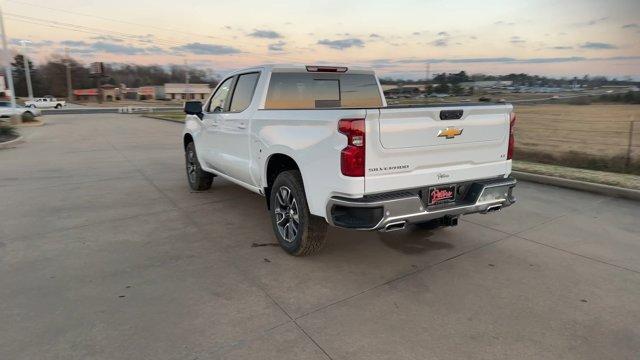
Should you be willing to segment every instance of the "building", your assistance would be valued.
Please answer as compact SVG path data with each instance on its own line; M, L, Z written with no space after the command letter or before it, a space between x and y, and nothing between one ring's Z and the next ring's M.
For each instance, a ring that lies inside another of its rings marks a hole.
M139 100L165 99L165 86L142 86L137 89L138 99Z
M98 102L101 96L102 102L110 102L114 101L121 100L121 89L113 85L110 84L100 85L100 91L98 91L98 88L82 89L74 89L73 93L75 100L79 101L94 102Z
M491 80L487 81L479 81L461 82L459 85L464 88L496 88L509 87L513 85L513 81L507 80Z
M11 93L9 89L7 87L5 81L5 77L4 75L0 75L0 98L2 99L6 99L11 98Z
M164 85L164 95L165 99L172 100L203 100L207 98L211 91L211 90L208 84L196 84L174 83L168 83Z

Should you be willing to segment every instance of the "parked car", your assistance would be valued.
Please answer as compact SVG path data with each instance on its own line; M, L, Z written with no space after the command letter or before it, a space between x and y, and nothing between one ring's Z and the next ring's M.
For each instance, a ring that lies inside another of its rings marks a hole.
M36 117L41 115L41 111L36 108L28 108L20 106L17 106L14 108L11 107L11 102L7 101L0 101L0 117L7 118L5 117L10 117L14 115L20 115L23 121L31 121Z
M59 109L67 105L65 101L60 101L55 98L51 97L43 97L41 98L34 98L34 100L25 102L25 107L36 108L52 108Z
M388 106L373 70L342 67L268 65L235 72L222 80L206 103L191 101L185 103L186 118L182 137L185 153L187 180L192 190L201 191L210 189L214 177L220 177L265 196L275 236L283 249L292 255L307 255L318 251L324 243L327 225L351 229L389 231L402 229L409 223L425 226L455 226L462 214L495 212L516 202L512 192L517 182L510 176L514 143L513 129L515 118L511 104L465 104Z

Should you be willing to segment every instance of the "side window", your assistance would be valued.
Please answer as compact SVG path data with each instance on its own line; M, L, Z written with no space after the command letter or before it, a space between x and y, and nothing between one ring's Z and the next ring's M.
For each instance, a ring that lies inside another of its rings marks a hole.
M246 74L239 75L233 94L230 106L230 112L241 112L245 110L251 103L259 75L259 73L250 73Z
M225 103L232 85L233 77L230 77L223 82L217 89L210 101L209 106L207 110L209 112L223 112L225 108Z

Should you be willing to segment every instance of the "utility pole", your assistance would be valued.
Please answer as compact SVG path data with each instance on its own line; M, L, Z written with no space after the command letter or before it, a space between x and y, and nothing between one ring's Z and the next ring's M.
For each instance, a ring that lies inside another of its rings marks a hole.
M68 53L68 49L69 48L65 47L65 59L66 71L67 93L67 101L72 101L73 99L73 91L71 78L70 61Z
M186 100L190 100L191 94L191 89L189 83L190 79L189 72L188 62L185 58L184 62L185 70L185 98Z
M29 60L27 54L27 48L26 44L30 42L31 41L24 40L20 40L21 46L22 44L23 55L23 59L26 81L27 83L28 97L30 101L33 101L33 91L31 79L30 70Z
M10 99L11 107L15 114L16 103L15 94L12 73L11 64L9 52L7 45L7 39L4 24L3 13L0 7L0 30L2 34L3 57L7 83L10 93Z
M428 88L430 73L430 63L427 62L426 65L426 69L425 86L425 93L427 92Z

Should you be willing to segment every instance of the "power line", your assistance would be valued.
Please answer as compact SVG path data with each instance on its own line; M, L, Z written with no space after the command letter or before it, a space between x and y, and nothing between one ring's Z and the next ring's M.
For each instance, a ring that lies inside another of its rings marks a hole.
M43 6L39 4L34 4L21 1L13 0L8 0L7 2L30 6L40 9L45 9L62 13L83 16L92 18L124 24L132 25L147 28L152 28L157 30L166 31L174 33L177 32L185 34L191 36L196 36L204 38L226 40L220 37L210 35L206 35L195 33L177 29L161 27L152 25L143 24L132 22L100 16L67 10L63 10L56 8Z
M143 24L111 18L89 14L43 6L16 0L7 0L10 2L35 7L41 9L45 9L67 14L87 17L97 19L147 28L151 28L163 31L167 31L173 33L181 33L192 37L195 36L202 38L213 39L218 39L226 42L228 39L216 36L200 34L177 29L168 28L151 25ZM304 62L305 60L298 58L285 57L280 55L275 55L273 56L264 54L248 53L256 56L260 56L264 58L282 59L297 62ZM233 43L236 44L248 46L253 46L256 44L251 44L234 40ZM177 43L173 40L160 40L163 42L171 43L180 45L184 45L184 43ZM134 38L131 39L141 41L134 37L140 37L140 35L136 35L126 34L129 36ZM19 14L14 14L14 16L27 17ZM37 19L43 21L52 21L47 19ZM101 29L98 31L110 31ZM79 25L72 25L74 26L83 27ZM148 40L140 42L148 42Z
M9 16L8 20L17 21L26 23L54 28L64 29L65 30L102 36L108 35L118 39L136 41L145 44L172 46L184 46L189 44L154 37L153 39L143 39L140 35L90 27L68 23L32 17L19 14L5 13ZM303 59L287 57L279 55L275 56L265 54L261 54L249 52L243 52L247 54L268 59L287 60L297 62L304 62Z

